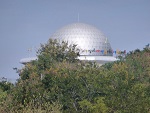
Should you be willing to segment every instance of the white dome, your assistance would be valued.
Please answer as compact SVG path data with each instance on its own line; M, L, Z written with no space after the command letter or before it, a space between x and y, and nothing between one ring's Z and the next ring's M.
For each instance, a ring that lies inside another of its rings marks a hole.
M56 39L60 41L68 41L69 44L77 44L77 46L80 50L80 55L88 55L107 56L112 56L112 51L110 44L108 40L101 31L94 27L90 25L82 23L75 23L66 26L55 32L50 38L52 39ZM103 53L106 51L106 54Z

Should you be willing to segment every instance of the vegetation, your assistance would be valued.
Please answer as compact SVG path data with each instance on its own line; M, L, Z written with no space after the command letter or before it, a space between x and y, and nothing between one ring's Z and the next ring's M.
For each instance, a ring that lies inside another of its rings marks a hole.
M19 74L20 78L15 85L16 86L7 87L7 84L0 84L0 112L3 113L8 113L6 112L14 113L18 112L23 113L35 113L33 112L42 113L149 113L150 111L150 49L147 47L142 50L136 50L129 53L125 58L121 58L121 60L112 63L108 63L100 67L95 63L90 62L80 61L76 58L79 56L78 50L75 45L69 45L65 42L59 42L55 40L49 40L47 44L41 46L41 47L37 53L38 60L29 63L25 65L23 69L19 70Z

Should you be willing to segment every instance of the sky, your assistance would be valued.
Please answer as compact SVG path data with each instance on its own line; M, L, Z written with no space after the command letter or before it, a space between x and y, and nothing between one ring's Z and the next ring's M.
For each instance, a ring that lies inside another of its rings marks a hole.
M130 51L137 49L141 49L145 47L150 41L150 0L0 0L0 77L7 77L8 81L13 82L20 77L18 75L12 68L16 67L20 69L24 66L19 63L20 59L28 57L36 56L36 52L35 52L40 45L46 43L52 34L57 30L68 24L74 23L78 22L78 13L79 15L79 22L89 24L99 29L107 36L110 43L113 49L116 50L116 49ZM29 48L33 48L31 53L28 50Z

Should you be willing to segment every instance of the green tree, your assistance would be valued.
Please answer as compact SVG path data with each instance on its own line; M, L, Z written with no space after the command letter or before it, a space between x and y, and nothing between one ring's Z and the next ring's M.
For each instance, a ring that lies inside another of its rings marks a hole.
M0 99L2 100L0 106L2 112L40 112L48 112L79 113L128 113L146 113L150 112L150 52L148 48L142 50L136 50L131 52L125 57L118 61L100 66L94 62L90 62L80 61L76 58L79 56L79 51L76 47L76 45L70 45L66 42L59 42L56 40L50 40L45 44L41 45L41 47L37 53L38 59L26 64L19 72L20 78L14 87L10 88L2 84L1 87Z
M150 62L150 55L149 51L142 50L144 51L134 50L136 51L132 52L126 56L124 61L121 61L113 63L107 72L108 78L109 78L107 84L108 82L108 87L106 87L107 93L106 100L107 104L109 107L111 112L124 113L131 112L142 113L140 112L147 113L148 113L150 108L150 99L149 90L148 90L150 87Z

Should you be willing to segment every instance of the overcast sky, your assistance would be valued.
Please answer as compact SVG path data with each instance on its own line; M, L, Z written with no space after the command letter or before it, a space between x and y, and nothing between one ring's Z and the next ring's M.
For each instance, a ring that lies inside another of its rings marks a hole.
M34 48L33 51L42 43L46 43L49 38L55 31L64 26L78 21L78 12L80 16L79 20L80 22L89 24L94 26L101 30L108 38L109 42L110 42L113 49L117 49L130 51L138 48L141 49L147 44L150 43L150 0L0 0L0 77L7 77L9 81L13 82L19 77L12 68L15 67L20 68L23 66L19 62L21 58L23 58L31 56L35 56L35 52L31 52L29 56L28 48Z

